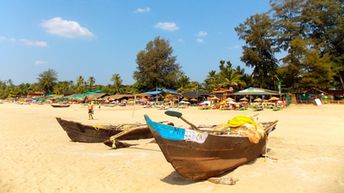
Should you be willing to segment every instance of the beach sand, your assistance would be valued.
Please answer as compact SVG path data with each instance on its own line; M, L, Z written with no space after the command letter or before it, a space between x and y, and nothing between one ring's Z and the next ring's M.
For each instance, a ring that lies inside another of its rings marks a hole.
M14 192L19 193L48 193L71 192L75 193L140 192L160 193L207 192L234 192L238 193L255 192L273 193L277 192L292 193L344 193L344 105L325 105L318 107L311 105L293 105L281 111L266 110L259 112L259 121L266 121L279 120L277 128L270 136L267 146L271 149L269 155L279 160L275 160L260 158L248 164L239 167L224 176L240 179L234 186L215 184L208 181L192 182L184 179L178 175L170 164L166 161L157 144L148 142L152 140L137 140L138 146L123 149L113 150L101 143L97 144L73 143L54 118L60 117L89 124L110 124L144 122L143 115L148 114L154 121L172 121L177 126L187 126L183 122L175 118L165 116L163 111L155 109L144 109L140 107L104 107L95 109L95 120L88 120L87 107L80 105L73 105L69 108L53 108L49 105L20 105L4 103L0 105L0 193ZM229 111L211 110L203 111L196 108L180 109L185 118L196 124L211 124L224 123L232 117L241 114L254 115L254 111Z

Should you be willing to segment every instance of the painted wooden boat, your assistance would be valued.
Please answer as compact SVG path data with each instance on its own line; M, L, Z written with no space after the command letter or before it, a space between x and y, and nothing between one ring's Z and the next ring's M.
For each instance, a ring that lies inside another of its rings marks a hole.
M54 103L56 104L51 104L52 107L57 108L63 108L70 107L70 104L62 104Z
M102 128L95 126L87 125L77 122L67 120L57 117L56 119L60 125L64 130L72 141L75 142L95 143L99 143L109 139L109 137L118 133L122 131L120 128L119 130L117 126L108 125L110 126L100 127Z
M218 176L228 171L232 170L241 165L251 161L261 156L265 151L268 134L270 132L275 128L277 121L263 124L265 129L265 136L256 144L251 143L247 137L228 135L215 135L204 132L200 132L188 129L180 128L152 121L146 114L145 119L156 141L164 155L167 161L171 163L175 170L182 176L195 181L207 179L211 177Z
M110 139L110 137L120 133L124 133L119 137L115 139L122 140L130 140L141 139L152 138L152 135L147 125L137 124L132 124L110 125L103 126L99 125L87 125L77 122L67 120L57 117L56 119L60 125L65 131L69 137L73 142L97 143L105 142Z

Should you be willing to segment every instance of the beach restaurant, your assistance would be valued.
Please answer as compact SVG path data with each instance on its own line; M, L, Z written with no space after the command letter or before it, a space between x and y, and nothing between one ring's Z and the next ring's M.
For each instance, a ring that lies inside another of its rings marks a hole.
M242 98L247 97L250 103L255 99L261 97L261 99L268 99L272 97L273 96L279 96L280 100L283 94L276 91L260 88L259 88L250 87L232 94L236 101L241 99Z

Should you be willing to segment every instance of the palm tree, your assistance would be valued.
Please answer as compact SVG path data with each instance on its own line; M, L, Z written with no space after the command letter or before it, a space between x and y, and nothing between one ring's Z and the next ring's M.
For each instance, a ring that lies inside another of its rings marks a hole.
M76 89L78 93L81 93L83 91L84 81L83 75L82 77L81 75L77 78Z
M93 87L95 83L95 78L92 76L90 76L87 82L88 82L88 83L90 90L93 90Z
M251 76L245 73L245 69L240 67L241 66L236 66L238 67L234 70L241 75L241 78L239 78L243 81L240 83L239 82L238 89L241 90L245 87L249 85L251 85L252 81L252 80Z
M41 73L39 75L37 79L38 79L38 81L40 88L44 93L44 94L48 94L52 92L53 90L54 85L56 84L57 78L57 73L56 71L52 69L48 69L48 70Z
M60 81L55 85L54 90L56 94L62 94L68 91L71 91L73 83L72 81Z
M119 74L115 73L116 74L113 74L111 79L113 83L113 88L114 86L115 93L120 93L120 89L122 85L122 80Z
M225 67L224 63L225 63L222 59L220 62L220 67L219 65L220 70L219 74L221 81L220 85L223 87L225 87L229 88L235 86L233 87L238 87L236 86L240 85L244 84L243 80L241 79L243 75L239 72L236 70L232 68L232 65L230 61L227 61L227 65Z
M215 72L217 71L211 70L213 71L209 71L206 79L205 80L205 86L208 91L211 91L217 88L218 88L219 84L219 77L217 73Z

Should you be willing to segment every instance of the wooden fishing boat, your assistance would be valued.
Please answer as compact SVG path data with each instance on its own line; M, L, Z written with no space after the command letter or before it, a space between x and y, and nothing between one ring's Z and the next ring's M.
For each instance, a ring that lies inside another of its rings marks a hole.
M69 137L73 142L99 143L102 142L106 140L111 136L116 134L122 131L122 130L115 126L110 125L108 126L102 126L102 127L87 125L77 122L62 119L57 117L56 119L61 126L65 131Z
M50 105L53 107L56 108L63 108L70 107L70 104L63 104L55 103Z
M137 139L152 138L152 135L147 125L137 124L132 124L110 125L105 126L101 125L87 125L77 122L62 119L57 117L56 119L61 126L65 131L69 137L73 142L97 143L103 142L107 140L112 136L120 133L125 132L125 134L119 137L115 139L122 140L130 140Z
M275 128L277 121L263 124L265 132L265 134L256 145L251 143L248 138L236 135L216 135L206 132L201 132L193 130L175 127L152 121L146 114L145 119L154 137L165 157L167 161L171 163L175 170L182 176L195 181L207 179L211 177L218 176L228 171L232 170L241 165L251 161L259 157L265 153L268 134Z

